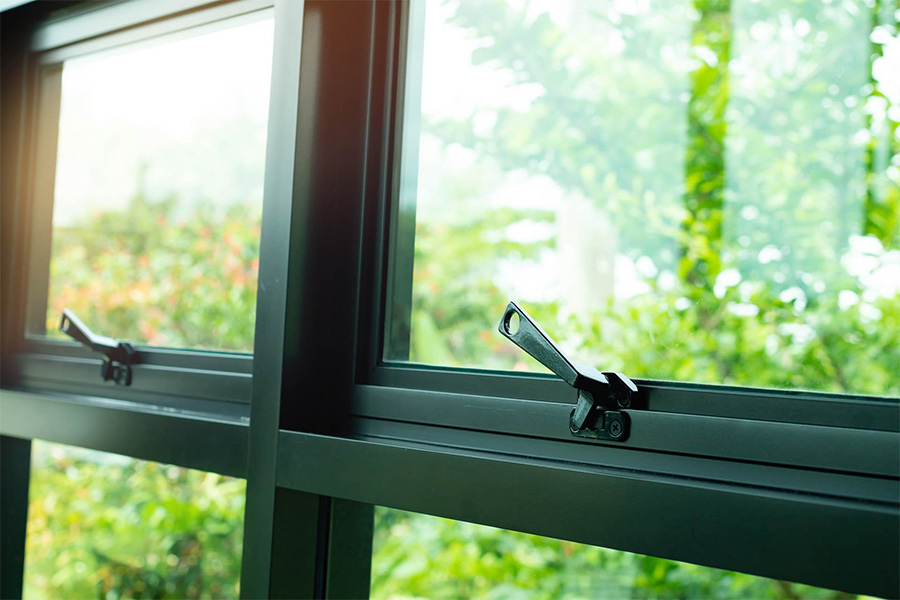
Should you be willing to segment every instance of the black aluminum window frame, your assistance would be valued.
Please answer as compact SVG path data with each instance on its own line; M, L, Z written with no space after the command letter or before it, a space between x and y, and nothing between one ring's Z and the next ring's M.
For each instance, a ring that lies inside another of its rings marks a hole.
M93 6L40 24L32 34L29 48L31 103L34 108L30 150L24 156L29 166L23 177L23 224L19 241L27 278L21 288L23 312L17 322L18 374L20 388L114 398L247 419L252 388L253 355L248 352L225 352L135 345L143 360L132 368L135 375L129 387L110 386L97 377L97 355L73 342L54 340L30 332L43 330L49 275L54 179L58 132L61 65L69 59L123 47L127 48L192 35L273 14L272 0L235 0L228 2L202 2L193 0L182 5L147 2L122 2L107 6Z
M372 506L376 504L849 591L888 596L900 594L900 408L895 400L643 381L647 410L632 410L632 438L621 444L572 439L565 424L573 399L571 389L549 377L388 364L381 360L389 244L405 234L392 229L399 157L408 3L400 1L275 0L275 36L250 420L207 414L181 403L176 411L156 394L138 402L61 381L58 389L10 389L8 320L17 301L9 290L17 262L4 251L4 388L1 393L3 565L15 564L24 534L23 505L27 500L27 452L20 440L41 438L242 476L248 481L241 591L243 597L356 597L368 594L372 536ZM106 21L110 10L144 20L126 1L95 10ZM186 0L182 8L191 12L203 2ZM4 180L4 198L16 195ZM4 211L4 234L11 221Z
M272 15L274 4L271 0L189 0L161 3L150 0L129 0L112 2L14 2L0 17L3 29L2 76L3 181L2 294L0 425L3 449L0 455L0 512L3 520L1 597L20 596L29 477L30 440L40 439L245 478L254 355L138 346L143 358L130 387L102 383L98 374L99 357L76 344L27 335L30 301L45 291L49 268L49 247L31 242L35 239L49 240L59 96L59 67L66 58L178 37ZM36 209L36 187L49 183L50 193ZM278 199L268 202L276 206L269 219L278 218ZM45 81L55 71L55 81ZM36 235L44 227L47 236Z

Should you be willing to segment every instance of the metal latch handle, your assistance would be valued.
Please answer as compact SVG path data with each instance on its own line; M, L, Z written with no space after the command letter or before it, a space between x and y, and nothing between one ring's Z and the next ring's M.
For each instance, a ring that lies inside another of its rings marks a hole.
M499 324L499 332L529 354L578 391L577 403L571 414L569 427L573 435L621 441L627 438L630 424L627 414L619 412L619 408L629 408L632 404L632 396L638 391L636 385L624 374L616 372L600 372L595 368L570 360L544 330L517 303L510 301Z
M585 387L591 379L601 384L608 384L607 378L595 369L587 366L578 364L570 360L543 329L520 307L514 302L509 302L500 326L500 332L518 346L541 363L571 386L577 388ZM512 322L516 316L519 322L516 328Z
M104 381L113 381L119 385L127 386L131 384L132 376L131 365L140 362L140 355L133 347L129 341L116 339L96 334L86 325L69 309L63 309L59 330L90 349L103 355L101 366L101 376Z

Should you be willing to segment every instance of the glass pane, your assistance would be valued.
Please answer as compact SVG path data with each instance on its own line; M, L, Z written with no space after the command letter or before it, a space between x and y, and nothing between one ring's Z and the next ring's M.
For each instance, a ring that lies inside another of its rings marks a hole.
M677 1L561 0L435 0L411 6L398 220L393 229L393 255L385 353L386 360L500 369L544 370L496 332L508 299L520 302L575 360L633 377L900 396L900 132L900 42L896 2L846 0L681 0Z
M273 28L272 18L257 18L188 37L165 38L151 44L68 60L63 63L53 213L52 251L46 331L55 336L63 308L69 308L97 333L149 345L251 351L253 346Z
M851 594L591 546L376 506L371 593L372 599L431 598L506 598L531 599L580 598L598 600L673 598L734 599L823 599L846 600L860 597Z
M44 598L238 598L245 496L244 480L114 455L37 441L32 445L32 468L29 495L24 597L33 600Z

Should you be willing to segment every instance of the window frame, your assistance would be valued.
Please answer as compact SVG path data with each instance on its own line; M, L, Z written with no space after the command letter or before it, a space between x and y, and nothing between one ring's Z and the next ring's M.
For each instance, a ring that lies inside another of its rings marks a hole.
M23 303L7 283L22 277L20 254L3 262L3 378L0 400L2 442L39 438L247 477L248 481L241 597L354 597L368 594L372 536L372 505L376 504L859 593L893 596L900 586L900 405L894 400L638 380L649 408L632 410L632 439L618 444L571 439L564 424L574 398L566 385L544 376L389 365L381 362L389 255L401 156L408 1L274 0L275 32L256 328L249 417L222 413L217 391L206 405L182 386L196 374L140 397L122 397L115 388L29 376L28 356L19 350ZM19 451L2 454L4 505L27 502L27 459ZM91 10L97 23L109 23L109 10L145 18L133 0ZM3 509L3 530L24 533L24 521ZM3 545L2 566L16 565L22 544ZM165 10L196 10L204 0L171 1ZM45 346L51 365L80 358ZM836 444L849 444L857 453L843 455ZM15 221L4 212L4 235ZM12 367L9 351L18 352L19 368ZM61 26L55 35L78 36Z
M2 538L2 597L21 597L30 467L30 441L39 439L245 478L253 368L253 353L232 353L136 346L143 355L131 387L104 384L98 376L99 356L75 343L27 336L29 282L34 278L31 238L41 224L35 213L34 190L41 150L55 154L59 88L41 96L40 78L48 63L57 65L69 57L169 36L191 35L199 28L216 28L220 22L257 18L260 12L274 13L273 0L165 0L129 0L109 2L30 2L18 0L2 7L3 46L2 76L4 92L2 102L4 160L3 165L2 274L2 380L0 384L0 430L4 451L0 458ZM50 120L52 145L40 144L39 120L48 121L39 103L48 96L57 107ZM271 219L278 219L285 207L266 198ZM51 156L50 179L55 171L55 156ZM42 226L49 226L51 216L48 210Z
M68 59L113 49L196 35L204 31L256 19L273 12L273 0L233 0L229 2L191 0L185 3L174 2L160 3L121 2L108 6L89 6L73 14L50 20L38 26L32 36L30 49L34 81L33 95L38 106L34 119L34 149L28 158L31 174L25 184L30 189L30 200L25 207L30 223L21 242L28 266L27 284L23 288L24 324L18 344L20 385L25 388L63 392L77 392L87 396L102 396L246 418L252 390L253 356L251 352L208 351L200 349L158 347L138 344L134 346L141 354L141 364L133 365L134 379L129 387L110 386L97 377L97 355L74 342L49 339L29 332L42 328L45 317L49 276L51 227L58 131L61 64Z

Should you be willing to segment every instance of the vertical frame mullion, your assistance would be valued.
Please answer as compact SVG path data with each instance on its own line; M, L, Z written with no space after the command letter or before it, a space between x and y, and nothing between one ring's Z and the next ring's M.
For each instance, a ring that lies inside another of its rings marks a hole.
M27 227L28 174L31 163L31 132L35 112L34 107L36 71L28 51L32 30L51 9L49 5L35 3L1 12L0 21L0 129L3 133L0 143L3 159L0 163L0 231L0 338L0 383L13 386L18 378L18 370L12 357L19 348L23 332L26 306L23 291L27 279L22 268L28 236L22 233ZM0 598L22 598L30 475L31 440L0 435Z
M352 501L297 491L278 487L275 494L274 529L268 598L290 598L302 597L335 599L364 598L369 594L373 525L373 506Z
M390 242L384 249L387 255L385 301L383 308L384 321L378 318L373 319L376 324L384 327L384 345L377 347L372 366L377 365L383 355L386 360L405 362L411 359L412 306L419 149L421 129L421 99L422 91L426 2L410 2L403 4L396 60L397 64L396 113L388 135L394 135L398 141L393 148L390 183L387 212L389 219L386 231Z
M7 436L0 436L0 598L21 598L23 591L23 580L25 561L25 543L27 527L30 469L31 441Z
M52 216L53 212L62 83L62 64L41 67L39 79L35 156L32 170L31 223L27 269L28 273L25 334L45 334L52 248Z
M291 254L291 240L299 236L299 227L294 224L294 197L298 193L295 174L300 98L300 65L305 3L301 1L277 0L275 4L273 54L260 252L250 429L248 442L247 491L240 594L245 598L264 598L270 596L270 572L273 566L272 546L276 496L275 475L280 404L282 392L282 369L287 339L288 277L296 257Z
M247 502L241 588L243 597L367 597L371 559L372 506L317 495L297 493L277 487L276 463L292 457L279 457L277 443L279 428L332 433L347 429L355 362L356 315L359 290L361 239L371 107L376 0L348 2L277 0L275 7L275 37L264 200L248 468Z

